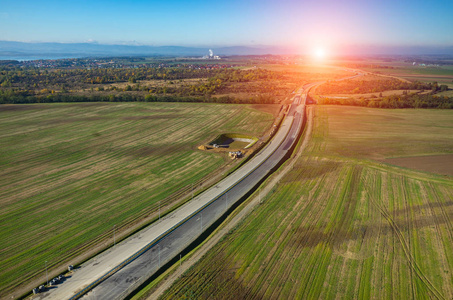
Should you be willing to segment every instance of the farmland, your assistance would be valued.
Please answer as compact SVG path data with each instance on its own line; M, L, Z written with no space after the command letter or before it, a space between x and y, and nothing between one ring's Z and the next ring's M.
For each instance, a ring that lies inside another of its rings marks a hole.
M253 212L187 272L163 295L163 299L209 298L220 299L357 299L404 299L427 298L449 299L453 297L452 279L453 265L453 202L453 178L449 177L397 167L379 161L392 156L415 156L433 154L452 154L452 115L451 111L386 110L336 106L316 106L315 111L314 128L309 146L293 168Z
M402 58L382 59L366 59L360 62L356 61L356 62L351 61L347 63L343 61L336 62L339 64L361 69L367 71L375 73L399 77L411 81L419 81L427 83L436 82L439 84L445 84L452 88L453 88L453 62L449 59L436 58L431 56L431 57L406 58L404 61Z
M328 113L336 117L330 118L328 125L336 129L329 131L328 139L324 143L327 150L333 155L355 158L364 158L382 160L392 157L411 156L423 156L437 154L451 154L453 147L453 112L448 110L391 110L351 107L332 106L328 108Z
M190 194L191 184L196 188L207 179L223 173L234 164L224 155L196 150L197 146L225 132L234 132L260 137L272 124L278 105L262 106L237 105L157 103L90 103L62 104L5 105L0 107L1 144L0 157L0 191L1 219L0 235L2 242L0 257L0 297L35 281L45 282L45 263L49 269L50 276L62 271L66 265L75 263L114 243L114 233L117 241L138 226L157 217L159 208L164 212Z
M347 60L331 62L335 65L357 69L367 72L372 72L363 76L339 82L327 82L313 91L315 100L320 104L347 105L387 108L430 108L449 109L453 108L453 67L451 61L428 57L420 57L414 61L410 58L401 59L402 58L371 58L354 61Z
M409 64L405 64L394 69L378 70L370 70L384 73L404 78L412 81L416 80L427 83L436 81L440 84L444 84L449 85L450 88L453 88L453 66L431 67L413 66Z
M417 85L406 82L393 78L386 77L374 75L366 75L342 81L338 81L328 82L319 86L315 89L318 94L335 94L339 93L350 94L354 94L373 93L391 90L413 89L417 88Z

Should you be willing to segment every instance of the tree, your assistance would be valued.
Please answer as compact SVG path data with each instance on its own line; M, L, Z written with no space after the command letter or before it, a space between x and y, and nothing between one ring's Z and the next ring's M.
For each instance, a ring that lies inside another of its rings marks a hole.
M437 82L433 82L433 84L431 86L431 90L434 92L438 90L438 83Z

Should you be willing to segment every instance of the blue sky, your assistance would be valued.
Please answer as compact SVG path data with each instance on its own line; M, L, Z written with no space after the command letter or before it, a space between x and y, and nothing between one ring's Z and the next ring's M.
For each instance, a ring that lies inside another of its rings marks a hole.
M430 1L412 0L369 0L288 0L272 1L268 0L192 1L134 1L94 1L62 0L58 1L0 0L0 40L35 42L82 42L95 41L101 43L119 44L172 45L213 47L239 45L269 45L299 47L303 48L307 43L338 47L358 45L401 46L453 46L453 0L434 0Z

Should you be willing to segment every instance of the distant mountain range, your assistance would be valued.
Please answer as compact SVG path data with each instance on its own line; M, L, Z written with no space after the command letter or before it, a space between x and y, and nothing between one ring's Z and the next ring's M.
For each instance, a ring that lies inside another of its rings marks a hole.
M121 56L201 56L209 54L209 48L203 48L175 46L148 46L126 45L111 45L92 43L32 43L5 41L0 41L0 60L3 57L52 57L56 56L61 57L98 57ZM233 47L212 48L215 55L253 55L276 54L287 54L290 52L285 49L277 47L258 47L237 46Z
M13 59L38 59L96 57L131 56L171 56L200 57L209 54L209 48L195 47L171 46L122 45L113 45L93 43L33 43L6 41L0 41L0 60ZM395 46L391 47L387 46L352 46L348 47L342 47L341 52L336 55L376 55L380 54L389 55L453 55L453 46ZM236 55L264 55L271 54L275 55L298 54L290 48L271 46L252 47L248 46L234 46L232 47L211 48L215 55L223 56Z

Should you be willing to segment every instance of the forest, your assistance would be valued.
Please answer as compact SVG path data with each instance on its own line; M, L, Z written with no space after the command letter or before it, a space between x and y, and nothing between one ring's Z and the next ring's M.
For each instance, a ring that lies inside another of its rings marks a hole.
M7 67L0 68L0 103L31 103L54 102L85 102L104 101L117 102L121 101L188 102L243 103L274 103L273 96L290 93L292 88L278 88L271 83L280 80L286 80L287 76L283 73L256 68L251 70L203 68L190 67L158 67L124 68L120 69L110 68L88 69L61 69L51 70L35 68L22 69ZM255 97L238 100L231 96L210 97L219 93L238 92L237 84L259 82L260 84L241 85L240 92L255 94Z

